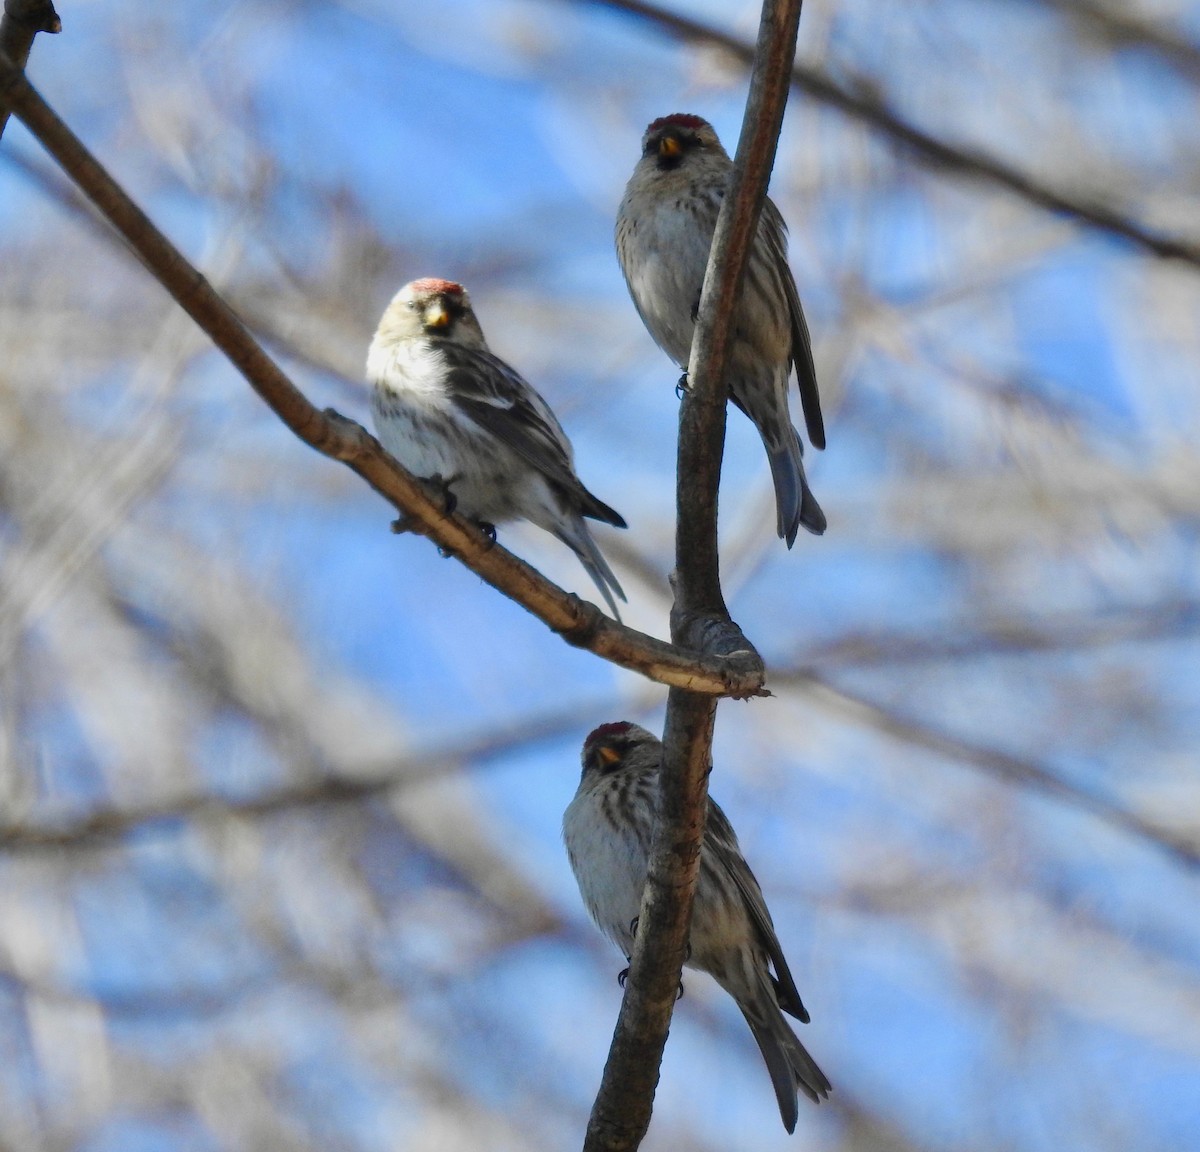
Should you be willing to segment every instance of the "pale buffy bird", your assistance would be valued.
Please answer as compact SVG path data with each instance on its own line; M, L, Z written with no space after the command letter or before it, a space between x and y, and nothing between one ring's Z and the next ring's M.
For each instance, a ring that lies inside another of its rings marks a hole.
M615 227L618 259L637 310L655 343L686 371L706 268L719 210L733 165L710 124L695 115L675 114L651 122L642 139L642 154L626 187ZM827 520L809 489L803 468L801 443L789 417L789 375L794 364L809 438L815 448L825 448L825 436L809 333L787 257L786 224L769 198L763 205L737 306L728 380L730 398L757 426L769 460L776 496L778 534L792 547L800 524L816 535L824 532Z
M735 833L721 808L710 798L691 924L687 966L709 973L736 1002L747 1021L768 1067L785 1128L793 1133L798 1117L798 1089L815 1102L827 1096L832 1086L784 1020L783 1010L806 1024L809 1020L786 962L760 888L740 850ZM599 928L629 957L632 950L659 802L659 779L664 747L651 732L627 721L602 725L588 736L582 750L582 775L576 794L564 813L563 832L568 856L586 907Z
M384 313L368 353L367 376L372 386L371 409L377 434L385 449L410 472L444 486L451 506L492 536L496 524L525 518L554 535L573 550L618 619L614 596L626 599L618 581L592 539L583 518L589 517L623 529L627 525L620 515L589 492L575 474L571 444L547 403L516 371L489 350L465 288L450 281L429 278L412 281L398 292Z

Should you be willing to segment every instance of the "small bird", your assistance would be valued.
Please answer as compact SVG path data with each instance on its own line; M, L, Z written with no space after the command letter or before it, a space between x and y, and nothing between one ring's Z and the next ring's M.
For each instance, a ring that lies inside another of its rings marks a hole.
M832 1086L783 1018L783 1010L806 1024L809 1019L786 962L760 888L742 854L735 833L720 806L709 800L691 925L687 966L709 973L732 996L745 1017L768 1067L785 1129L793 1133L798 1117L798 1089L815 1102L827 1096ZM627 956L631 956L658 809L663 745L651 732L629 721L602 724L587 737L582 750L582 776L575 795L564 813L563 834L569 860L587 909L598 926Z
M616 222L617 255L634 304L654 341L686 372L705 273L719 209L732 172L732 162L710 124L696 115L674 114L652 121L642 138L642 154L627 185ZM788 403L789 377L794 364L810 443L824 449L825 435L809 333L793 276L787 262L786 224L777 208L769 198L764 203L751 249L737 309L728 378L730 399L757 427L768 456L776 495L778 535L792 548L800 524L818 536L826 530L826 519L807 484L802 462L803 446L791 422Z
M489 350L465 289L459 283L426 277L407 284L391 299L368 351L367 376L372 386L371 409L376 432L385 449L409 471L446 489L448 509L456 509L494 539L495 524L524 518L550 532L572 549L596 585L615 618L620 619L613 595L625 601L625 594L584 524L584 516L624 529L626 520L587 490L574 472L572 445L543 397L515 370Z

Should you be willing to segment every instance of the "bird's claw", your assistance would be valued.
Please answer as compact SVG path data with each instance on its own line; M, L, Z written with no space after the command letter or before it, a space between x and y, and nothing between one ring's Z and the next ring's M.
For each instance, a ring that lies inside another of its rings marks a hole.
M624 990L630 972L630 968L626 967L618 973L617 981L620 987ZM684 994L684 985L681 979L678 985L676 996L676 1002L683 998Z
M424 480L425 485L432 490L431 496L441 500L443 515L452 515L457 508L458 500L450 485L458 477L444 478L440 473L436 473Z
M682 400L684 396L690 391L690 386L688 372L684 371L681 375L676 385L675 391L678 399Z
M488 522L479 521L476 525L486 541L486 548L489 549L495 545L497 540L497 535L495 526ZM443 547L438 547L438 553L444 558L448 558L454 554L451 551Z
M630 970L628 966L618 974L618 983L622 989L624 989ZM629 930L631 938L636 936L639 923L640 917L636 916L630 922Z
M619 972L617 978L619 986L624 990L630 971L628 966ZM630 922L629 930L631 937L636 937L639 924L640 917L636 916ZM684 994L684 986L682 978L679 982L675 1001L682 999ZM685 963L691 958L692 950L689 940L685 945Z
M440 501L442 514L447 516L453 514L457 506L457 498L450 486L451 480L444 479L439 473L421 480L432 500ZM428 535L425 527L419 518L406 513L391 522L391 531L396 534L412 533L422 535ZM450 555L443 549L439 548L439 552L444 556Z

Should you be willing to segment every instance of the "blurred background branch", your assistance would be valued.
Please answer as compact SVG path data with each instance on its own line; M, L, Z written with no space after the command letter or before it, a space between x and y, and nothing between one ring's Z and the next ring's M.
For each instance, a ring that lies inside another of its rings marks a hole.
M1200 268L1200 243L1157 233L1089 191L1052 187L1035 176L976 149L943 139L920 128L888 105L878 84L870 77L840 68L838 81L819 69L797 66L792 71L792 83L806 95L868 125L908 151L922 163L961 177L988 181L1041 208L1073 218L1080 223L1123 238L1160 257L1181 261ZM682 40L716 46L748 64L754 57L753 45L716 27L642 0L568 0L572 3L603 5L632 15ZM1045 0L1101 24L1111 40L1122 45L1130 41L1151 45L1177 64L1187 59L1189 68L1196 66L1196 50L1145 22L1113 15L1113 11L1083 0Z
M616 716L661 728L666 691L570 647L424 541L390 535L388 510L352 476L303 451L137 265L47 194L41 148L12 122L0 152L0 1148L24 1151L559 1149L579 1144L619 1003L615 956L586 920L558 836L586 731ZM1189 1146L1200 1127L1200 1002L1197 563L1200 510L1200 287L1191 267L936 163L805 89L793 89L772 180L815 342L830 448L807 463L831 528L788 553L774 536L773 494L756 434L736 411L727 427L719 538L723 599L765 659L775 698L721 706L713 786L762 885L813 1018L804 1035L838 1090L786 1137L744 1021L706 978L686 975L643 1148L1163 1152ZM631 522L600 542L630 596L628 624L666 641L673 549L677 372L645 336L612 256L612 220L646 123L674 110L703 114L732 142L745 106L745 63L714 42L684 41L604 5L484 0L437 6L261 0L157 5L108 0L66 12L69 34L37 46L28 74L98 155L118 156L122 180L318 406L364 419L363 356L379 313L400 283L428 274L466 282L491 343L548 397L576 446L578 474ZM978 151L1046 189L1105 204L1153 234L1194 242L1200 124L1195 74L1155 45L1200 39L1200 9L1178 0L1105 5L1140 37L1116 40L1089 4L806 0L797 64L958 152ZM543 534L512 530L501 541L561 586L588 595L573 557ZM689 0L676 13L749 43L760 5Z

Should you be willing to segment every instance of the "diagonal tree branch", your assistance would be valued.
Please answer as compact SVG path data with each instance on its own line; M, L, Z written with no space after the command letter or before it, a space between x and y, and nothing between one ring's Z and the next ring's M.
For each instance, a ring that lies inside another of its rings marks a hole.
M1077 24L1083 31L1113 47L1134 47L1152 53L1178 71L1194 79L1200 76L1200 49L1194 41L1186 37L1178 26L1173 27L1167 21L1157 22L1136 12L1127 11L1129 5L1119 0L1041 0L1049 7L1057 10Z
M810 668L798 668L776 674L776 681L802 690L830 710L890 737L953 762L967 764L1001 781L1085 812L1105 824L1164 853L1174 863L1192 872L1200 868L1200 846L1196 839L1161 826L1106 797L1087 791L1036 762L949 733L915 718L901 715L881 704L828 681Z
M1200 243L1166 236L1125 215L1116 208L1080 194L1056 189L1026 172L971 147L946 143L915 125L881 101L865 79L851 88L837 85L828 76L812 68L796 65L791 72L791 84L816 99L875 129L907 148L921 163L962 177L986 180L1045 210L1062 214L1092 228L1122 238L1159 258L1174 259L1200 269ZM753 60L755 49L744 41L712 25L668 11L646 0L585 0L589 3L629 13L682 40L715 44L747 63Z
M1125 607L1101 612L1056 614L1034 619L995 617L981 622L957 621L928 636L905 631L850 632L835 641L806 649L800 668L875 667L974 660L996 654L1019 655L1046 652L1071 652L1156 641L1168 636L1175 639L1200 633L1200 603L1190 596L1169 598L1150 606Z
M432 497L420 480L400 467L362 427L332 411L315 408L256 342L234 311L145 215L38 94L12 62L0 56L0 105L13 111L120 234L155 277L216 344L280 419L301 439L321 453L346 464L394 506L420 525L422 532L497 589L519 603L569 643L657 681L708 695L760 695L765 673L756 652L732 649L691 651L658 640L607 618L596 606L567 593L504 548L491 543L471 522L444 512L440 498Z
M581 716L613 708L615 697L600 701L574 701L546 711L523 714L508 723L444 742L426 751L400 747L364 759L329 757L319 734L309 730L290 708L279 728L290 722L310 759L330 761L323 775L271 785L252 795L229 797L206 791L190 791L145 799L135 806L101 807L83 813L31 817L0 815L0 857L105 850L118 845L130 834L156 824L190 822L218 824L231 818L256 819L289 812L366 803L375 799L401 795L404 790L431 780L443 780L457 772L480 771L482 764L506 753L578 732ZM228 703L245 711L275 738L270 723L230 690ZM321 694L310 701L309 711L313 716L334 714L336 702Z
M782 124L797 36L801 0L765 0L746 109L732 174L715 228L689 363L690 386L681 404L678 460L675 601L671 616L673 639L701 634L714 646L708 649L757 655L729 617L720 586L717 544L717 501L724 442L727 388L725 376L732 345L734 309L766 191ZM668 697L659 814L625 993L601 1084L587 1127L584 1152L626 1152L639 1146L649 1126L661 1061L686 951L705 820L716 700L672 687Z

